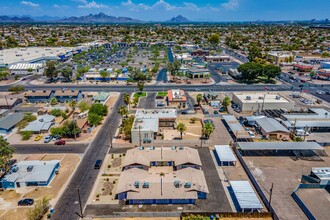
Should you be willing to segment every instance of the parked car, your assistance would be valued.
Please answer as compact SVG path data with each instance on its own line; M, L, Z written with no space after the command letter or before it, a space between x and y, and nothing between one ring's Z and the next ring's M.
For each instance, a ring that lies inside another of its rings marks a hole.
M64 145L67 143L63 140L59 140L54 143L56 145Z
M26 199L23 199L18 202L18 206L30 206L34 204L34 199L28 198L24 198Z
M54 135L53 138L54 141L60 140L61 138L61 136L59 135Z
M102 160L96 160L94 167L94 169L100 169L102 164Z
M182 111L181 114L186 115L189 113L186 111Z
M44 136L41 135L39 135L35 137L34 140L34 141L38 141Z
M320 95L326 94L326 92L321 90L317 90L316 93Z
M213 113L215 114L219 114L220 113L216 110L215 109Z
M52 140L53 136L49 135L45 137L44 142L44 143L48 143Z
M224 112L225 110L225 108L224 107L220 107L219 110L220 112Z

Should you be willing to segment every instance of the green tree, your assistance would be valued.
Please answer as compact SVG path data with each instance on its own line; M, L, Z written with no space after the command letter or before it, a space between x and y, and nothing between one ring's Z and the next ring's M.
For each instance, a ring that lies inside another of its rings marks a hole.
M203 98L202 94L197 94L196 99L198 105L199 107Z
M251 43L248 47L248 56L247 58L251 61L252 61L256 58L262 58L262 55L260 47L258 47L255 43Z
M78 107L81 112L84 112L90 109L91 107L87 102L81 101L80 103L79 101Z
M202 133L204 137L209 138L210 136L214 131L214 125L211 123L205 123L202 130Z
M62 75L65 79L70 80L72 77L73 73L71 68L69 67L65 67L67 68L63 68L61 71Z
M47 213L50 206L49 203L50 199L43 197L41 200L37 201L33 208L28 210L27 215L27 219L30 220L39 220L43 219L44 215Z
M177 129L179 133L180 131L181 140L182 138L182 136L183 132L187 130L187 128L185 124L184 123L180 123L177 125Z
M119 106L118 112L123 118L124 116L127 117L129 113L128 109L124 106Z
M89 112L89 114L92 113L102 116L106 116L108 114L108 110L107 106L100 103L95 103L91 105Z
M58 104L58 100L54 97L50 100L50 105L52 105L53 106Z
M62 127L52 127L50 131L52 135L59 135L63 137L74 138L75 138L81 133L81 129L78 126L76 121L65 121Z
M100 71L99 73L100 75L103 79L103 81L106 81L106 77L107 79L110 75L110 73L106 71Z
M56 68L56 62L54 61L47 61L46 66L44 71L44 75L49 78L52 79L57 77L58 76L58 72Z
M261 64L258 64L253 62L249 62L241 65L237 68L238 70L241 74L241 78L244 80L252 81L256 79L257 77L263 73L263 69Z
M212 34L208 39L209 43L214 46L218 45L220 41L220 35L216 33Z
M5 169L6 171L7 169L7 165L9 161L13 156L14 150L14 148L10 147L8 142L6 140L5 141L1 135L0 138L0 167Z
M123 96L123 100L126 105L128 105L129 108L130 102L130 95L127 93L126 92Z
M69 105L69 106L72 110L73 113L75 110L77 105L77 101L73 99L73 100L70 101L68 105Z
M11 87L7 90L9 91L12 92L16 92L14 93L18 94L26 89L22 86L18 85L16 86Z
M230 98L227 96L223 99L222 104L222 105L227 111L227 109L231 102Z
M20 132L22 139L23 140L29 140L33 134L33 131L22 131Z
M56 117L60 117L62 114L62 110L58 109L59 108L55 108L50 111L50 115L52 115Z
M280 75L281 73L281 68L278 66L276 66L272 64L267 64L262 67L263 69L263 75L266 75L268 80L268 81L272 78L274 78Z
M141 94L144 88L144 82L143 81L139 81L137 84L137 88L140 92Z
M103 118L103 117L94 113L90 113L89 115L88 113L88 123L92 126L96 126L100 124Z
M324 51L321 55L321 57L326 58L326 57L330 57L330 53L325 51L325 53Z

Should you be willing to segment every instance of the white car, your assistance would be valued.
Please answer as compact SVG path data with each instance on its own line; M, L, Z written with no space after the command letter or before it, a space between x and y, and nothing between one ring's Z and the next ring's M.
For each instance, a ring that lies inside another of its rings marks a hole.
M325 93L325 91L319 90L317 90L316 93L320 95L326 94Z

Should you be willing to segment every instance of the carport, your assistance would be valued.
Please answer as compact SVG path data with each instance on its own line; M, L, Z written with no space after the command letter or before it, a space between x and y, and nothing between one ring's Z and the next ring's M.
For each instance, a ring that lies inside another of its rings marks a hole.
M236 166L237 159L236 158L231 149L229 145L215 145L215 154L217 161L220 166L232 166L230 165Z

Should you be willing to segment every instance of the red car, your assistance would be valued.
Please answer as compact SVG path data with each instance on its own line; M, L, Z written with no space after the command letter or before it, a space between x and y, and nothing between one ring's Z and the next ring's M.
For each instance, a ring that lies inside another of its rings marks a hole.
M66 142L63 140L59 140L54 143L56 145L65 145Z

